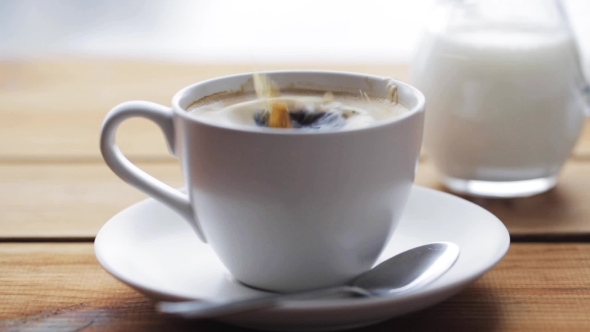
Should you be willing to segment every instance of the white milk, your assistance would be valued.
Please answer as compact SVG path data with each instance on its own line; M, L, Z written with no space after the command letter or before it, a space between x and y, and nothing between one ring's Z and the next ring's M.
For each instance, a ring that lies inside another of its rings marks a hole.
M584 120L583 101L580 91L583 81L580 76L577 54L573 41L568 34L559 32L543 32L489 27L428 35L412 69L414 84L426 95L425 151L441 172L448 177L487 181L512 181L534 179L554 176L569 155L580 132Z

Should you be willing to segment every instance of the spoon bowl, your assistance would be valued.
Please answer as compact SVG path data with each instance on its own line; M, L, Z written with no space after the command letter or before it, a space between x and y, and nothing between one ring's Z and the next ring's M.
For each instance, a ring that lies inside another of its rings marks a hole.
M389 294L405 292L429 284L446 272L454 263L459 255L459 248L456 244L448 242L436 242L414 248L401 253L381 263L365 273L362 274L354 280L353 285L366 290L374 295L381 296Z

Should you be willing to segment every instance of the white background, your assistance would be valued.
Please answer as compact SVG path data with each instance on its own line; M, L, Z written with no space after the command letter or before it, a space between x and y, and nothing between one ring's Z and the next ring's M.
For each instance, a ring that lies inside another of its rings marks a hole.
M435 1L429 0L217 0L0 0L0 58L41 57L63 55L106 56L190 62L278 63L283 62L399 63L409 62L420 37L420 32ZM586 64L590 63L590 0L564 0L578 38Z

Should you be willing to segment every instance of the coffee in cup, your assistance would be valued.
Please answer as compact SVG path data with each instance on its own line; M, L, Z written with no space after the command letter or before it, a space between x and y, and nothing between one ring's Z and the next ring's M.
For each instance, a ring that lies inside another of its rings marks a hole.
M393 84L388 87L392 92L388 94L388 98L370 97L361 90L357 94L325 92L314 90L300 90L292 89L279 92L279 88L275 88L270 92L244 93L244 92L220 94L203 98L188 106L187 112L203 121L236 128L245 126L258 127L273 127L273 112L282 112L286 118L282 127L305 130L342 129L363 128L371 125L379 121L397 117L409 110L398 102L395 91L397 87Z

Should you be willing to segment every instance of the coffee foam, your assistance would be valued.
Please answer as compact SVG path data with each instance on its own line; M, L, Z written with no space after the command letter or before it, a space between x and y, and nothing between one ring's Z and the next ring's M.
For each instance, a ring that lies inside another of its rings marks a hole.
M312 90L285 90L277 97L259 99L254 93L238 93L218 94L203 98L191 104L187 109L190 114L206 122L232 127L257 126L254 119L257 112L261 111L270 102L279 102L286 103L289 110L305 109L309 110L339 114L344 119L342 128L360 128L369 126L377 122L395 117L407 112L407 108L397 103L387 99L371 97L361 92L357 95L342 93L333 93L334 97L332 101L325 101L323 92Z

